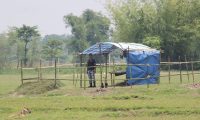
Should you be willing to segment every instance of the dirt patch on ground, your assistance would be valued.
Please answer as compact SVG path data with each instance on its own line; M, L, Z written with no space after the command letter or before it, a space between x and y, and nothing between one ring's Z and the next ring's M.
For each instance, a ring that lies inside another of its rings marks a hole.
M57 89L63 86L64 86L61 82L57 82L56 86L55 86L53 81L42 81L38 82L27 82L22 85L20 85L12 94L11 92L11 96L18 97L16 96L21 97L22 97L26 95L36 95L46 93L50 91L56 90Z
M191 84L185 85L185 86L190 89L200 89L200 83L193 83L195 84Z

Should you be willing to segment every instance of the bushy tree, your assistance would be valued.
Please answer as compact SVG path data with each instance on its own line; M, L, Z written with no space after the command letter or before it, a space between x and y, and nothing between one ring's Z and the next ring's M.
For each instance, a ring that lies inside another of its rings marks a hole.
M85 49L85 48L98 42L107 41L108 41L109 37L109 29L110 23L109 19L100 13L95 12L91 10L87 9L88 10L85 10L81 16L76 16L72 14L71 14L64 16L64 20L67 28L71 28L71 33L72 31L73 37L71 43L72 46L76 52L80 52Z
M32 27L24 25L22 27L18 28L16 28L17 35L18 39L24 42L24 66L27 66L27 62L28 58L27 59L28 47L28 43L32 41L34 37L40 36L37 30L37 27L35 26Z
M59 39L57 39L54 37L46 37L46 39L45 39L43 44L44 44L42 48L42 52L44 57L51 60L52 61L57 58L60 57L63 51L63 41Z

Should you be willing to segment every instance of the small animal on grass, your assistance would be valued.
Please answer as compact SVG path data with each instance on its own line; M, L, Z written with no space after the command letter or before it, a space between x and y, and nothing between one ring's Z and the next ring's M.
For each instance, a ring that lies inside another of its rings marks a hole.
M23 109L19 112L15 114L10 115L9 117L12 118L18 118L26 116L27 114L31 114L31 110L29 108L25 107L23 107Z

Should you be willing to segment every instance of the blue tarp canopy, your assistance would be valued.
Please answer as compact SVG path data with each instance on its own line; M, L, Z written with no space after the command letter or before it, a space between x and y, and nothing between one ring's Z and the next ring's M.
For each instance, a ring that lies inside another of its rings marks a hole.
M88 48L81 53L82 54L86 54L84 55L91 54L98 54L109 53L113 51L114 49L118 49L117 48L122 50L122 51L130 49L128 50L131 51L137 51L146 50L144 51L149 50L155 50L147 46L141 44L135 43L121 43L105 42L100 42L102 43L98 43Z
M127 81L126 81L128 85L149 84L154 84L158 83L158 78L160 74L159 68L160 66L160 51L156 50L144 45L136 43L121 43L105 42L101 42L103 43L98 43L85 50L81 53L82 55L93 54L108 54L114 50L115 49L120 49L123 51L127 50L130 51L126 53L126 60L128 65L126 69L126 77Z

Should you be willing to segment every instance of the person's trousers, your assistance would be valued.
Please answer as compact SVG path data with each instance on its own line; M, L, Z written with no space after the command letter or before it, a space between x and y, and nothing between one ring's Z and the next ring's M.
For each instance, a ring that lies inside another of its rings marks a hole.
M89 84L95 83L95 75L94 70L88 70L87 72L89 80Z

